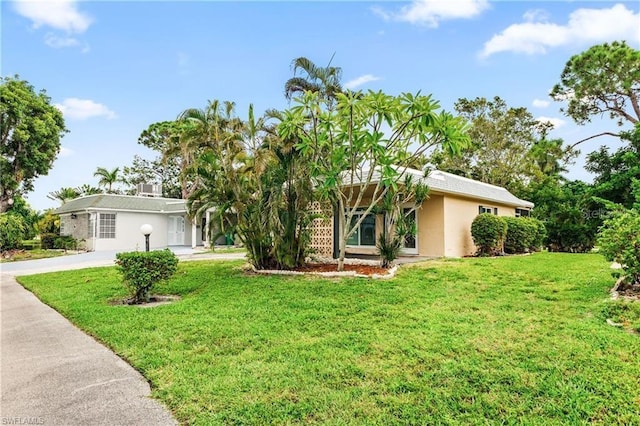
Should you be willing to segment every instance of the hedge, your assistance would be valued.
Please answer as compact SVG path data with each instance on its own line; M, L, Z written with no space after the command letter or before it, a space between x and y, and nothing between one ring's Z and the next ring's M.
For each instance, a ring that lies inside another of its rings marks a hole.
M471 227L471 231L474 243L478 249L477 255L493 255L502 254L503 248L502 246L507 232L507 224L503 217L494 215L489 213L481 213L474 220Z
M154 285L160 281L168 279L177 271L178 258L168 249L163 250L146 252L125 252L116 254L116 262L119 271L123 277L123 283L127 286L131 293L132 297L129 303L134 304L145 303L149 301L149 294Z

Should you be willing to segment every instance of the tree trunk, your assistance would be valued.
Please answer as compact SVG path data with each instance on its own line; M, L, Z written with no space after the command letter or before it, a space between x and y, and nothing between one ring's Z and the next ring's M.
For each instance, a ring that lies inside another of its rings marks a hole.
M339 252L337 270L342 272L344 269L344 262L346 251L346 240L345 236L346 232L346 220L344 212L344 203L342 199L340 199L337 214L339 215L338 218L339 227L338 231L339 239Z

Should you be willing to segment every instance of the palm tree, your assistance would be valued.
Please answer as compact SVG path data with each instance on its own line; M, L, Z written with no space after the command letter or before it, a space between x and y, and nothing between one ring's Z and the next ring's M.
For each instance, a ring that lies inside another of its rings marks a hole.
M65 204L68 201L76 198L80 196L79 192L76 189L68 187L64 187L59 190L51 192L46 197L52 200L56 200L61 202L61 204Z
M329 65L326 67L319 67L306 57L300 57L292 60L292 65L294 76L285 82L285 96L289 101L296 94L302 93L309 91L317 93L331 105L335 99L337 94L343 91L341 84L342 70L340 67L334 67ZM297 75L299 71L301 75Z
M94 173L94 177L96 176L100 178L98 185L101 186L105 186L107 189L107 193L113 193L112 188L113 184L117 182L121 181L121 179L118 175L120 170L118 166L110 171L102 167L98 167Z

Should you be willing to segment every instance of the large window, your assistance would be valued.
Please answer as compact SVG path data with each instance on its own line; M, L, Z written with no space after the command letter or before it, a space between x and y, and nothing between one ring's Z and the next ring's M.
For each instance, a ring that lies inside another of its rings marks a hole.
M518 217L529 217L530 215L530 210L526 209L515 208L515 216Z
M360 225L347 241L347 245L354 246L375 246L376 240L376 219L374 214L367 214ZM362 215L357 213L353 215L350 228L351 228L359 221Z
M112 213L100 213L99 218L99 225L98 238L105 239L116 239L116 214Z

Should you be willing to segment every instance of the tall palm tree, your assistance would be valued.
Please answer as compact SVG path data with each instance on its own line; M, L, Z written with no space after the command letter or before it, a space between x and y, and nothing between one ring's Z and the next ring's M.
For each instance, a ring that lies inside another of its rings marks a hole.
M105 186L107 189L107 193L113 193L112 188L113 184L120 181L119 172L120 170L118 166L110 171L102 167L98 167L94 173L94 177L99 177L100 179L98 183L99 186Z
M323 67L318 66L306 57L300 57L292 60L292 65L294 76L285 82L285 96L289 101L294 95L308 91L317 93L331 105L337 94L343 91L341 84L342 70L340 67L334 67L330 65Z

